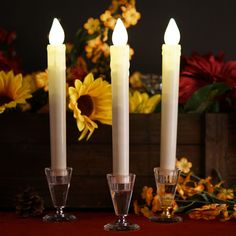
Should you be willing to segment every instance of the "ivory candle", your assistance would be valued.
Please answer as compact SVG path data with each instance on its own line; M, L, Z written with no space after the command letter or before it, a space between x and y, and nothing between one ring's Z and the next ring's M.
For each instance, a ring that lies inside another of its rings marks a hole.
M127 44L128 39L128 35L125 27L120 19L118 19L113 32L112 37L113 44L110 48L111 60L110 64L111 70L112 94L112 131L113 153L113 175L129 175L129 64L129 47Z
M165 44L162 45L162 93L161 128L161 152L160 167L164 169L174 169L176 161L176 153L177 131L178 109L179 78L181 47L178 43L180 39L180 33L174 19L170 19L169 23L166 30L164 37Z
M51 155L51 168L55 170L61 170L66 169L66 78L65 44L63 44L64 40L64 32L58 20L55 18L52 25L49 35L49 43L51 43L47 46L48 58L48 72L49 94L50 123L50 133Z

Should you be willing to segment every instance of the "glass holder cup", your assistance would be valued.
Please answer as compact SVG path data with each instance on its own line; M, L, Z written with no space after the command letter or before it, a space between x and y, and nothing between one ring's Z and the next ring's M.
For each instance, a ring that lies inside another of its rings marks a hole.
M162 210L162 213L159 215L151 217L150 220L156 222L171 223L178 222L182 221L182 218L174 215L173 206L173 202L175 197L176 189L180 172L179 169L170 170L157 167L158 168L154 168L154 172L157 190L157 194L158 194Z
M133 191L133 188L135 180L135 174L123 175L117 175L107 174L107 179L109 187L115 213L118 218L115 222L106 224L104 227L104 230L109 231L130 231L139 230L140 226L136 224L132 224L128 222L126 218L128 214L131 199Z
M56 213L51 215L46 215L43 217L43 221L46 222L60 222L69 221L73 221L77 218L73 215L64 213L63 209L65 208L67 199L68 191L70 186L70 182L72 173L72 168L70 167L65 168L67 169L61 170L54 170L50 168L45 168L45 172L47 179L48 184L53 205L56 209Z

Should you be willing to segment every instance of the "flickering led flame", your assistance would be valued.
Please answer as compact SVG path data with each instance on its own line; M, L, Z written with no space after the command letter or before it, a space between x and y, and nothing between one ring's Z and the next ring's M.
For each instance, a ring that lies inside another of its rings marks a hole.
M112 41L114 45L126 45L128 40L128 35L125 27L122 21L120 20L122 19L118 19L115 26L112 36Z
M64 40L65 37L63 28L62 27L57 18L54 18L53 23L51 29L49 33L49 43L52 45L58 45L63 44Z
M173 45L177 45L179 43L180 39L180 33L176 23L174 19L172 18L171 18L165 32L164 36L164 40L165 44Z

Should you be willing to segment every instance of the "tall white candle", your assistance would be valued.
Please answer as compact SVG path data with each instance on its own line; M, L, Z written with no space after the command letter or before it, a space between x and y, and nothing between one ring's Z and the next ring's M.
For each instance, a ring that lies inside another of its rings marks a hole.
M51 168L55 170L61 170L66 168L66 78L65 44L63 44L64 40L64 32L58 20L55 18L52 25L49 35L49 43L51 43L47 46L48 58L48 63L49 97L50 121L50 130L51 152Z
M125 27L120 19L118 19L112 36L113 45L110 48L111 60L110 64L111 70L112 94L112 131L113 153L113 175L129 175L129 47L127 44L128 39L128 35Z
M162 93L161 128L161 152L160 167L166 169L175 169L176 155L177 133L178 106L179 77L180 64L181 46L178 44L180 39L180 33L174 19L170 19L169 23L166 30L164 38L165 44L162 45Z

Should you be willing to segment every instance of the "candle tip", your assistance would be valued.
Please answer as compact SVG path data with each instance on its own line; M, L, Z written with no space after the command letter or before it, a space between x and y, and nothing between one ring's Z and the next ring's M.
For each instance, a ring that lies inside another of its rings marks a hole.
M114 45L126 45L128 40L128 36L127 31L121 19L119 17L118 19L115 26L112 36L112 41Z
M172 18L171 18L165 32L164 38L164 42L167 44L172 45L177 45L179 43L180 39L180 33L176 23L174 19Z
M64 31L60 23L57 18L54 18L51 29L50 28L49 37L49 43L54 45L58 45L63 44L65 35L64 36Z

